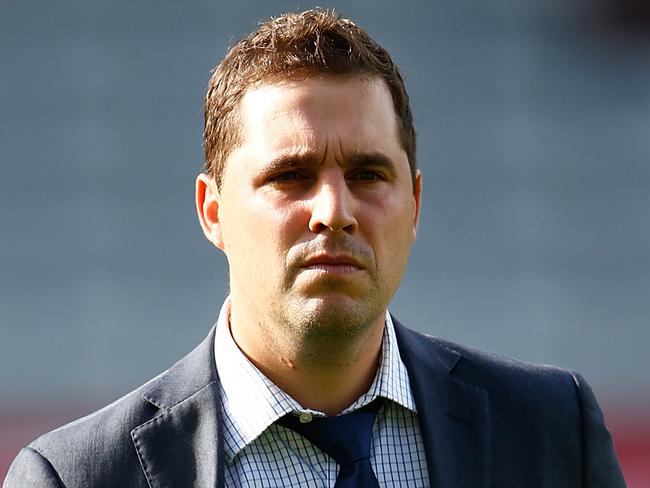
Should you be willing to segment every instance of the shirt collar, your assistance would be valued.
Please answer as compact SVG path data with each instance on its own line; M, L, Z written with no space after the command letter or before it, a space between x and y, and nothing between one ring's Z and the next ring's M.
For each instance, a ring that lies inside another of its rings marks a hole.
M321 417L325 414L304 408L263 374L258 368L251 363L234 342L229 328L230 298L227 297L221 309L217 323L215 338L215 360L220 382L224 415L224 443L226 458L229 463L245 447L253 441L278 419L291 411L308 412ZM368 391L342 413L347 413L361 408L380 396L392 401L413 412L417 412L410 385L407 371L400 357L393 323L390 315L387 311L383 338L381 358L377 373Z

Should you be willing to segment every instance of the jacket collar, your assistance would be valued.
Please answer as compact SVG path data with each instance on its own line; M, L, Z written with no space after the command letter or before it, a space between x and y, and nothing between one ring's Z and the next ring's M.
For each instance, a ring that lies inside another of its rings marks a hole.
M143 394L144 399L157 411L151 419L132 430L131 435L141 464L148 482L152 488L178 486L224 487L224 458L220 393L213 349L215 328L213 328L205 340L190 353L164 373L152 381Z
M457 352L447 347L434 338L417 333L406 328L393 318L397 335L400 352L409 374L425 448L431 486L438 488L452 488L462 486L480 488L489 486L491 430L488 394L485 390L454 376L454 368L464 358Z

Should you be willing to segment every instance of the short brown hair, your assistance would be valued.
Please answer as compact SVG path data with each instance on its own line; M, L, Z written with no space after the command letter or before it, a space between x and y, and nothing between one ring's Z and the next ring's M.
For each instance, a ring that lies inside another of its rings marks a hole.
M407 155L413 180L416 172L416 138L408 96L401 74L386 50L378 44L362 29L348 19L344 19L334 12L321 9L313 9L300 13L288 13L262 23L259 28L237 43L214 70L208 84L204 113L204 135L205 171L214 178L217 188L221 186L225 162L230 152L241 142L237 117L239 103L248 88L267 81L289 78L296 75L326 74L379 76L385 81L390 91L395 111L401 124L399 132L400 141Z

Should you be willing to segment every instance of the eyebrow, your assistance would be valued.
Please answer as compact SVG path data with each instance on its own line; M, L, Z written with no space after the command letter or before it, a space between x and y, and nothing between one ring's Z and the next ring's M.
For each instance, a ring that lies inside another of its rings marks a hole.
M263 171L270 173L294 167L311 166L318 166L321 160L315 152L304 152L306 153L284 154L272 159L264 164Z
M263 172L270 173L290 168L299 167L315 167L322 164L322 156L314 152L298 153L281 155L267 162L264 166ZM354 152L353 154L343 160L343 166L347 168L364 167L380 167L394 175L396 171L395 163L390 157L378 152Z
M352 167L370 167L381 168L393 174L396 172L396 166L394 162L390 157L378 152L369 153L363 152L356 152L351 157L346 160L346 165Z

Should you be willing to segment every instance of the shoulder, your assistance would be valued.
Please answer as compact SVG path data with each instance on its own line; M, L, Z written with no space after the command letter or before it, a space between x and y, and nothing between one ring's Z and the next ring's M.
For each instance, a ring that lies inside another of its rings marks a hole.
M131 430L155 416L158 409L142 398L150 383L148 383L98 411L63 426L39 437L22 450L14 461L7 476L5 487L32 486L120 486L111 483L129 479L129 486L139 486L135 480L141 477L145 487L147 483L142 476L137 456L131 437Z
M147 486L134 440L134 434L138 429L167 417L188 399L194 396L216 381L213 350L213 331L205 340L191 352L166 371L100 410L65 425L39 437L22 450L10 468L8 479L23 480L12 484L6 484L5 488L30 485L26 482L36 473L48 473L49 478L60 477L63 486L92 486L97 488L107 486Z
M407 328L398 323L397 327L401 353L406 356L405 361L411 364L412 369L419 365L436 363L435 369L450 377L452 381L460 381L485 391L488 395L492 404L506 411L539 411L550 415L555 412L580 416L579 405L583 391L589 388L583 378L575 372L551 365L531 363L465 346L454 342L420 333Z
M32 442L29 447L33 448L39 452L47 452L52 448L77 450L83 446L90 449L102 448L95 440L96 438L111 439L110 443L121 440L124 436L128 437L130 430L155 415L158 409L144 400L143 394L155 379L134 390L97 411L62 426L41 436Z
M528 392L534 392L536 388L559 388L573 393L577 384L579 375L567 369L547 364L537 364L489 352L483 351L442 339L433 339L444 347L457 352L461 356L454 369L455 375L478 382L493 389L499 387L514 388L523 393Z
M443 402L447 408L455 404L462 412L468 400L482 403L486 410L484 430L489 427L493 440L494 476L506 479L516 473L518 467L531 480L553 475L557 481L553 486L564 486L567 479L583 479L584 486L597 487L625 486L608 431L600 407L589 385L578 373L554 366L535 364L479 350L416 332L396 323L400 352L407 367L411 381L417 383L414 389L435 394L421 394L422 399L431 404ZM470 396L458 395L454 401L452 391L460 392L469 389L477 394ZM578 476L572 467L579 467ZM548 466L554 467L550 472Z

